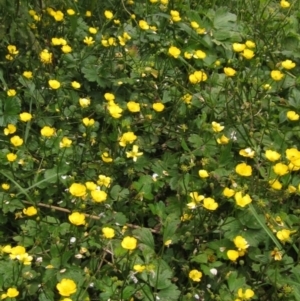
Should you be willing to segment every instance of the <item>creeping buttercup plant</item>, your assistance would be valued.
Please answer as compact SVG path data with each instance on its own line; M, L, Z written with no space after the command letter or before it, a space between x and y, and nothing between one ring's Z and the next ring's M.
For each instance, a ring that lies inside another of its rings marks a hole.
M300 300L299 230L300 160L300 87L299 2L294 0L228 1L149 0L93 1L0 1L1 20L0 111L0 167L0 234L0 299L35 301L129 300L161 301L216 300L228 301L263 300Z

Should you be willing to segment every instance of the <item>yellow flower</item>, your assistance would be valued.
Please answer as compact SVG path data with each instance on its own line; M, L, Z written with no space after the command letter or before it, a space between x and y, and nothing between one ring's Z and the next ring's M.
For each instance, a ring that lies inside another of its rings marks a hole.
M74 225L78 226L83 225L85 225L85 215L82 213L76 212L74 212L68 216L69 221Z
M63 11L62 13L59 9L58 11L54 12L52 15L57 22L58 20L58 22L63 20L64 16Z
M18 257L16 256L22 255L26 253L26 249L22 246L16 246L12 248L11 248L10 253L10 257L11 259L15 259Z
M148 23L144 20L140 20L139 23L139 27L143 30L148 30L149 28L149 27Z
M224 135L223 135L219 138L217 138L217 143L220 144L228 144L230 140L229 138L228 138Z
M75 89L79 89L81 86L81 84L76 81L73 81L71 84L71 86Z
M291 193L295 193L297 190L298 189L294 186L292 185L289 185L288 188L288 192Z
M86 11L85 16L87 17L91 17L92 16L92 12L90 11Z
M113 18L113 13L111 11L107 10L105 10L104 14L107 19L109 20Z
M119 140L119 145L123 147L124 147L128 144L132 144L137 138L137 136L132 132L127 132L123 134Z
M8 124L6 128L4 130L4 134L7 135L15 133L17 128L16 127L16 126L12 124Z
M17 159L17 155L13 153L8 153L6 156L8 161L11 162L13 162Z
M14 57L12 55L8 54L4 57L8 60L10 60L10 61L14 59Z
M12 298L14 298L18 296L19 295L19 291L15 288L9 288L6 293L1 295L1 299L3 299L7 297Z
M191 270L189 273L189 277L192 281L199 282L201 281L202 276L202 272L195 269Z
M93 37L85 37L83 41L83 42L89 46L95 43L95 40L94 42Z
M99 175L98 177L97 184L101 186L109 187L111 183L111 178L104 175Z
M50 88L55 90L60 88L61 85L59 81L55 80L49 80L48 83L50 87Z
M86 98L80 98L79 101L80 106L83 108L85 108L89 106L91 102L90 99Z
M13 55L17 55L19 52L16 47L15 45L8 45L7 47L9 54Z
M31 79L33 76L31 71L24 71L22 75L26 78L29 79Z
M207 210L211 210L213 211L217 209L218 208L218 204L217 201L216 203L214 199L209 197L210 198L204 198L203 203L203 207L207 209Z
M89 31L91 34L96 34L97 33L97 29L93 27L91 27L90 26Z
M173 22L179 22L181 19L179 12L175 10L171 10L170 12L171 18Z
M174 46L171 46L168 51L168 54L174 57L174 58L178 58L179 57L181 52L180 49Z
M165 107L164 104L160 103L154 103L152 106L155 111L158 112L159 112L163 111Z
M224 67L224 69L223 69L226 76L231 77L235 76L236 72L236 70L230 67Z
M242 288L241 287L238 291L238 297L241 298L243 299L241 300L247 300L251 299L254 295L254 291L250 289L246 289L244 293Z
M127 107L129 111L134 113L135 112L139 112L140 110L140 104L136 102L132 101L130 101L127 103Z
M4 182L1 186L3 190L9 190L10 186L9 184L5 183Z
M192 95L190 94L186 94L180 98L187 104L190 104L192 100Z
M248 40L245 42L246 46L247 47L251 49L256 47L256 45L253 41L249 40Z
M299 120L299 116L300 118L299 114L298 114L294 111L288 111L286 115L288 119L292 121L296 121Z
M296 65L293 61L289 60L284 60L286 61L281 62L282 67L288 70L293 69Z
M273 170L277 175L282 176L289 173L289 169L287 165L282 163L277 163L277 164L273 166Z
M236 247L239 251L244 250L246 250L249 246L248 241L247 243L246 239L241 236L236 236L233 241Z
M8 89L10 90L7 90L7 95L10 97L12 97L16 95L17 94L16 90L12 89Z
M200 28L196 29L196 32L199 34L205 34L206 33L206 29L204 28Z
M198 173L200 177L201 178L205 178L209 177L209 175L207 171L202 169L201 170L200 169Z
M242 192L236 192L235 195L235 200L237 205L241 207L244 207L252 202L252 201L251 197L247 194L244 196L243 197Z
M123 109L117 105L117 104L112 101L110 103L109 101L108 108L107 106L110 115L114 118L117 119L121 117L122 115Z
M281 0L280 2L280 6L283 8L289 8L290 7L290 3L289 2L285 0Z
M102 152L101 158L105 163L109 163L113 162L113 159L110 157L108 152L104 152L103 154Z
M31 207L25 208L23 209L23 213L28 216L33 216L37 214L37 209L33 206L29 206Z
M95 124L95 120L91 118L90 120L88 117L85 117L85 119L84 117L82 121L83 123L86 127L91 126L93 126Z
M282 259L282 252L281 252L276 248L275 247L273 251L271 251L271 255L274 259L276 261L281 261Z
M255 151L250 148L245 148L247 149L243 149L239 151L239 154L244 157L253 158L255 154Z
M253 58L255 56L254 51L253 51L249 49L245 49L242 54L242 56L249 60Z
M271 85L270 84L266 84L264 85L263 86L264 90L268 90L272 89Z
M221 132L225 127L220 125L220 124L214 121L210 124L212 124L212 128L214 132Z
M41 62L45 64L51 64L52 62L52 53L50 52L46 49L44 49L39 55Z
M277 70L273 70L272 72L271 70L271 78L275 81L280 81L284 76L283 72L282 74L281 71Z
M77 291L77 287L74 281L73 280L64 278L56 285L56 287L58 291L61 296L67 297L73 294Z
M204 59L206 57L206 53L200 50L199 50L195 51L195 52L193 56L194 58L199 59Z
M132 250L136 249L137 245L137 239L133 237L127 236L122 240L121 245L122 247L127 250Z
M72 52L72 48L68 45L63 45L61 48L62 52L66 54Z
M62 148L67 148L71 146L72 142L73 141L66 137L63 137L59 145L61 149Z
M20 113L19 116L21 121L26 122L30 121L32 119L32 115L31 114L27 112L22 112L24 113Z
M139 273L143 272L146 268L146 266L144 265L137 264L133 266L134 271L138 272Z
M16 147L21 146L23 143L23 139L16 135L12 137L11 136L10 142Z
M232 189L226 187L223 191L223 195L226 197L230 198L231 197L235 194L235 191Z
M271 180L267 183L269 183L271 187L272 188L276 190L281 190L282 188L282 184L277 180Z
M137 145L133 145L132 151L126 152L127 159L128 158L133 158L133 161L136 162L137 158L138 157L143 155L143 152L138 152L138 147Z
M110 239L114 237L115 236L115 232L114 229L113 229L109 227L104 227L103 229L102 227L102 232L104 237Z
M246 164L247 163L241 163L237 165L235 169L236 173L240 175L240 176L244 176L247 177L252 175L252 168L251 166Z
M55 133L55 128L50 127L48 126L44 126L41 130L41 132L40 130L42 136L47 137L52 137Z
M91 181L87 181L89 182L85 182L85 184L86 188L90 191L93 191L97 189L97 185L93 182Z
M69 191L73 196L77 197L81 197L85 196L86 192L86 186L82 184L78 183L74 183L70 186Z
M109 102L114 102L115 98L114 94L110 93L105 93L104 96L105 100Z
M290 235L294 233L296 231L291 231L287 229L283 229L283 230L277 232L276 235L279 240L283 242L283 243L288 242L291 240Z
M193 56L193 54L189 52L184 52L184 57L187 59L191 59Z
M265 156L269 161L273 162L279 160L281 156L278 152L270 150L266 150L265 152Z
M232 47L233 49L233 51L237 52L241 52L245 50L246 46L245 44L237 43L233 43Z
M76 12L72 9L67 9L67 14L70 15L74 15L75 13Z
M96 203L100 203L106 201L107 197L107 196L106 192L99 190L95 190L91 192L91 194L93 201L98 202Z
M235 262L238 258L239 256L239 252L235 250L229 250L228 249L227 254L228 259Z

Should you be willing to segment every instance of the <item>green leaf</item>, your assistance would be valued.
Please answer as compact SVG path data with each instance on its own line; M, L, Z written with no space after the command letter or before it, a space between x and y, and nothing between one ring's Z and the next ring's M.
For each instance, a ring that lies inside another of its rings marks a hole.
M153 235L149 229L145 228L138 228L140 229L135 229L133 232L134 234L141 243L143 243L154 250L155 246Z
M213 23L215 28L218 29L224 29L224 27L228 27L231 28L234 26L237 19L237 16L227 11L227 8L221 7L216 10Z
M175 284L171 284L171 285L164 289L160 290L158 294L157 294L160 299L160 300L169 301L177 301L179 296L180 296L180 292Z
M207 254L200 254L196 256L191 259L192 262L203 263L207 263L208 261L208 259Z
M246 283L245 279L244 277L238 278L238 274L235 270L234 272L231 272L227 280L228 286L230 291L233 292L237 291L239 288L243 287Z

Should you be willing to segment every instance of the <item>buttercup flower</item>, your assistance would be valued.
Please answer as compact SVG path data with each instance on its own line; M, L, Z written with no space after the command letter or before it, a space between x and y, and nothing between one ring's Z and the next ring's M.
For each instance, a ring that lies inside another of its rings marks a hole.
M249 40L248 39L245 43L246 47L251 49L256 47L256 45L253 41Z
M124 147L128 144L132 144L137 138L137 136L132 132L127 132L123 134L119 140L119 145L123 147Z
M21 146L23 143L23 139L16 135L12 137L11 138L10 140L11 144L12 144L16 147Z
M63 45L61 48L62 52L66 54L72 52L72 48L68 45Z
M286 115L288 119L292 121L296 121L299 120L300 117L299 114L298 114L294 111L288 111Z
M285 0L281 0L280 2L280 6L283 8L289 8L290 7L290 3L289 2Z
M251 299L254 295L254 291L250 289L246 289L245 291L245 293L241 287L238 291L238 297L242 299L243 300L247 300Z
M98 203L104 202L107 198L107 193L103 191L99 190L95 190L91 192L91 194L93 201L97 202Z
M19 291L15 288L9 288L6 293L5 293L1 295L1 299L4 299L8 297L9 298L14 298L18 296L19 295Z
M2 189L5 190L9 190L10 186L9 184L5 183L4 182L1 186Z
M247 47L246 46L245 44L237 43L233 43L232 47L235 52L240 52L245 51L243 50Z
M103 154L102 152L101 158L105 163L109 163L113 162L113 159L110 157L108 152L104 152Z
M203 203L203 207L207 209L208 210L214 211L215 210L218 208L218 204L217 201L216 203L214 199L209 197L210 198L204 198Z
M249 246L248 241L247 243L246 239L241 236L236 236L233 241L236 247L239 251L244 250L246 250Z
M148 23L144 20L140 20L139 23L139 27L144 30L148 30L149 28L149 27Z
M56 285L56 287L58 291L61 296L68 297L73 294L77 291L77 287L75 282L74 281L70 279L64 278Z
M50 88L55 90L60 88L61 85L59 81L55 80L49 80L48 83L50 87Z
M179 12L175 10L172 10L170 11L171 19L173 22L179 22L181 19Z
M121 245L122 247L127 250L132 250L136 249L137 245L137 239L133 237L127 236L122 240Z
M39 54L41 62L45 64L51 64L52 62L52 53L50 52L46 49L45 49Z
M133 151L126 152L127 159L128 158L133 158L133 161L136 162L137 158L138 157L143 155L143 152L138 152L138 147L137 145L133 145L132 150Z
M93 37L85 37L83 41L83 42L89 46L95 43L95 40L94 42Z
M109 20L113 18L113 13L111 11L107 10L104 12L105 17Z
M16 55L20 52L16 49L18 48L14 45L9 45L8 44L7 49L9 53L9 54L14 55Z
M86 127L93 126L95 124L95 120L91 118L90 120L88 117L85 117L85 119L84 117L82 121L83 123Z
M23 209L23 213L28 216L33 216L37 214L37 209L33 206L29 206L31 207L25 208Z
M110 114L113 118L117 119L121 117L122 115L123 109L117 105L117 104L112 101L110 102L109 103L107 107Z
M89 31L91 34L96 34L97 33L97 29L93 27L91 27L90 26Z
M195 269L191 270L189 273L189 277L192 281L199 282L201 281L202 276L202 272Z
M198 173L200 177L201 178L205 178L209 177L209 175L207 171L202 169L201 170L200 169Z
M11 162L13 162L17 159L17 155L13 153L8 153L6 156L8 161Z
M159 112L163 111L165 107L164 104L160 103L156 102L158 103L155 103L152 105L153 109L157 112Z
M133 270L139 273L143 272L146 268L146 266L144 265L137 264L133 266Z
M72 142L73 141L66 137L63 137L59 145L61 149L62 148L67 148L71 146Z
M103 229L102 227L102 232L104 237L110 239L114 237L115 236L115 232L114 229L113 229L109 227L104 227Z
M240 175L241 176L247 177L252 175L252 168L251 166L246 164L247 163L241 163L237 165L235 169L236 173Z
M26 122L30 121L32 119L32 115L31 114L27 112L22 112L24 113L20 113L19 116L21 121Z
M282 163L277 163L277 164L273 166L273 170L275 173L276 174L280 176L282 176L288 173L289 173L289 169L287 165Z
M68 216L69 221L74 225L78 226L83 225L85 225L85 215L82 213L76 212L74 212Z
M75 14L75 11L72 9L67 9L67 14L71 16Z
M129 111L135 113L135 112L139 112L140 110L140 104L136 102L132 101L130 101L127 103L127 107Z
M249 60L253 58L255 56L254 51L253 51L249 49L245 49L242 54L242 56Z
M255 151L250 148L245 148L247 149L243 149L239 151L239 154L244 157L253 158L255 154Z
M234 68L228 67L226 67L223 69L226 76L231 77L235 75L236 74L236 70L232 69Z
M55 128L50 127L48 126L44 126L41 130L41 132L40 130L42 136L47 137L52 137L55 133Z
M282 184L277 180L271 180L267 183L269 183L271 187L272 188L276 190L281 190L282 188Z
M70 186L69 191L73 196L78 197L83 197L86 193L86 186L82 184L78 183L74 183Z
M15 133L17 129L15 125L13 124L8 124L6 128L4 130L4 134L7 135Z
M104 175L99 175L98 177L97 184L101 186L109 187L111 183L111 178Z
M283 68L288 70L293 69L296 65L293 61L289 60L286 60L281 63L281 64Z
M34 76L33 75L31 71L24 71L22 75L26 78L29 79L30 79Z
M266 150L265 152L265 156L269 161L273 162L279 160L281 156L278 152L270 150Z
M276 248L275 247L273 251L271 251L271 255L274 259L276 261L281 261L282 259L282 252L281 252Z
M87 181L89 182L85 182L85 184L86 188L90 191L93 191L97 189L97 185L93 182L91 181Z
M247 194L244 196L243 197L242 192L236 192L234 197L237 205L241 207L245 207L247 205L252 202L252 201L251 197Z
M105 100L109 102L114 102L115 98L114 94L110 93L105 93L104 96Z
M228 144L230 140L229 138L228 138L224 135L223 135L219 138L217 138L217 143L220 144Z
M171 46L168 51L168 54L174 57L174 58L178 58L181 52L180 49L174 46Z
M11 89L7 90L7 95L10 97L12 97L16 95L17 93L15 89Z
M230 198L231 197L235 194L235 191L234 190L227 187L223 190L223 195L226 197Z
M83 108L85 108L89 106L91 102L91 100L87 98L80 98L79 101L80 106Z
M272 72L271 70L271 78L275 81L280 81L284 76L283 72L282 74L281 71L277 70L273 70Z
M199 59L204 59L206 57L206 53L200 50L196 50L193 56L194 58Z
M214 121L210 124L212 124L212 128L214 132L220 132L226 127L222 126L220 126L222 125Z
M238 259L239 255L239 252L235 250L229 250L228 249L227 254L228 259L229 259L234 262Z

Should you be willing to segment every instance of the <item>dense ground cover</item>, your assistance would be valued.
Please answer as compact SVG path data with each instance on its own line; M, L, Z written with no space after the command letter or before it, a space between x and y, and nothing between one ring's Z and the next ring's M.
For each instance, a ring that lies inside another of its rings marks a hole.
M1 299L34 301L131 300L220 300L224 301L267 300L300 300L300 256L299 252L300 138L300 68L300 3L296 1L251 0L241 1L140 0L102 1L4 1L0 2L1 35L0 95L1 157L0 228L1 233L0 276Z

